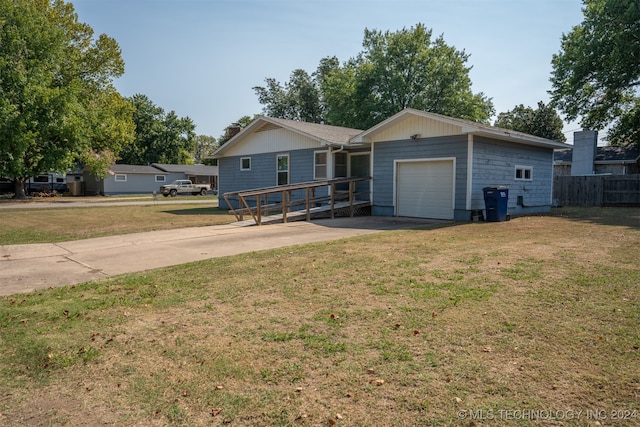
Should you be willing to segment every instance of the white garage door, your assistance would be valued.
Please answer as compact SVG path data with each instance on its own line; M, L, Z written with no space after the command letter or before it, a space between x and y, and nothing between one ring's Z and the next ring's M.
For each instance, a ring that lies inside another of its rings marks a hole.
M443 219L453 219L454 187L454 160L436 160L433 161L397 162L396 194L397 198L397 216Z

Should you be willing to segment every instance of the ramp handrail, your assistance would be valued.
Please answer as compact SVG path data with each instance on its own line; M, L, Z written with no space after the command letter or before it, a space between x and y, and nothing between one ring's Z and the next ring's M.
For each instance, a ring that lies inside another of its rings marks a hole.
M281 212L283 222L287 223L287 214L294 207L304 206L306 213L306 221L310 220L311 209L317 205L327 202L330 207L331 218L334 218L336 202L347 201L351 217L354 211L353 206L359 196L370 195L370 191L356 192L356 182L370 181L372 177L352 177L350 178L339 178L268 187L225 193L223 195L225 202L238 221L242 221L245 214L249 213L257 225L261 225L263 215L275 212ZM322 187L328 187L327 195L316 196L316 189ZM269 203L269 195L281 194L280 202ZM298 199L292 199L293 192L304 190L304 198ZM340 184L348 184L348 191L337 191L336 186ZM234 197L238 197L238 207L234 208L230 200ZM251 206L248 199L255 197L255 206ZM369 197L368 203L372 202Z

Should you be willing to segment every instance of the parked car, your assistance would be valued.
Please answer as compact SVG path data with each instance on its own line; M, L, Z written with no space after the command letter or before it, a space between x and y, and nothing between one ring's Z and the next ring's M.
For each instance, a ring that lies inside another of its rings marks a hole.
M180 194L205 195L211 190L211 186L208 184L194 184L189 180L178 180L166 185L162 185L160 188L160 192L163 196L167 197L169 196L174 197Z

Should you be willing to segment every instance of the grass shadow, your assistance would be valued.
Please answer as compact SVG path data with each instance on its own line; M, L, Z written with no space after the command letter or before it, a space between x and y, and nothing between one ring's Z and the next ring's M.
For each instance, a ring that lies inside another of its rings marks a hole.
M560 208L553 208L551 214L553 216L562 217L577 221L610 226L619 226L631 228L636 230L640 230L640 207L562 207Z
M167 210L161 211L168 214L177 215L193 215L197 216L202 215L214 215L219 216L223 215L227 216L229 215L227 211L223 209L208 207L198 207L200 208L177 209L171 210Z

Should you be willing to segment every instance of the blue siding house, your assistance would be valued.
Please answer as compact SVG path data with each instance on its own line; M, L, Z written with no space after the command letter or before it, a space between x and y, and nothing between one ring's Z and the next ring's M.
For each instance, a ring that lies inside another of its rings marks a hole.
M339 177L346 177L351 172L350 161L356 163L360 158L351 160L352 154L368 155L369 149L368 144L350 144L349 140L362 132L362 130L260 116L211 155L218 159L219 175L219 194L286 184L292 184ZM220 197L219 202L221 208L229 208L224 199ZM357 169L362 173L369 174L368 170ZM234 208L239 207L231 200ZM364 163L369 164L368 156ZM271 201L278 201L276 196ZM352 172L356 174L356 166Z
M511 215L548 212L552 204L553 150L568 148L566 144L518 132L413 109L406 109L365 131L263 117L257 119L213 154L218 160L220 193L344 176L372 176L371 189L372 215L400 216L469 221L473 213L485 209L483 187L504 186L509 188L508 210Z

